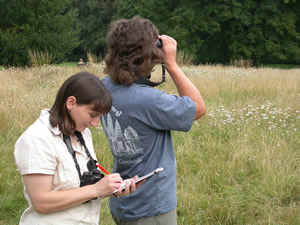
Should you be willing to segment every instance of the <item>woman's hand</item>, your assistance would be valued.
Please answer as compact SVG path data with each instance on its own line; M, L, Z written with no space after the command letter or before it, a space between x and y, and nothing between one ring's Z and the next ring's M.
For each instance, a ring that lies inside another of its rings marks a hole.
M102 197L111 195L114 191L119 189L123 180L122 179L118 173L115 173L104 176L103 178L93 185L95 190L95 197Z
M140 186L140 185L146 181L146 179L145 179L141 181L136 184L135 181L136 180L138 179L138 176L136 176L133 178L122 181L126 183L125 189L122 189L121 185L119 189L114 195L114 196L119 197L125 196L130 194L136 191Z

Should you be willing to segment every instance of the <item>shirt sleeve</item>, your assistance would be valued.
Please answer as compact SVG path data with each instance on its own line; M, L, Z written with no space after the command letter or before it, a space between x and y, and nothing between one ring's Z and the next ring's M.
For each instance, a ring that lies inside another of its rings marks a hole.
M196 106L192 99L187 96L183 96L171 95L159 90L151 88L154 90L149 89L151 93L144 93L147 100L143 101L144 105L141 109L142 115L134 115L138 119L140 119L149 126L159 130L167 130L188 131L192 126L194 119L196 108ZM132 114L136 113L133 109Z
M44 174L53 175L57 164L55 155L52 148L53 148L49 137L48 140L45 136L39 135L35 132L33 132L29 129L19 138L15 145L14 157L18 169L21 175L39 173Z

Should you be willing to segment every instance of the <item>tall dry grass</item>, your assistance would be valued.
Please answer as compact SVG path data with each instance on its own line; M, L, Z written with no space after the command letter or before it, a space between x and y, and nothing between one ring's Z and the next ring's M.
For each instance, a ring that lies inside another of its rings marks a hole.
M87 52L87 56L89 63L94 64L98 64L102 62L103 60L102 56L101 55L97 56L98 55L91 53L93 52L88 51L90 52Z
M191 53L186 52L179 50L176 55L176 60L177 64L181 66L186 65L191 66L189 65L193 65L194 62L196 57Z
M28 55L30 62L33 67L43 66L46 65L50 65L52 63L53 59L53 55L47 51L47 48L45 51L41 51L31 50L28 51Z
M300 224L300 108L300 69L283 70L275 69L226 67L219 65L203 65L201 66L185 66L181 69L197 86L206 102L207 112L205 116L195 123L189 133L173 132L173 139L177 162L178 225L217 224ZM26 202L23 196L21 178L16 170L13 158L13 147L16 140L27 127L37 119L41 109L51 107L58 89L65 79L82 70L81 68L48 66L26 69L0 70L0 154L0 224L17 224L22 211L26 208ZM103 130L100 127L92 130L97 157L104 167L112 171L112 159ZM103 199L102 203L100 224L105 225L113 224L108 207L108 199ZM171 94L178 94L169 74L166 82L158 87ZM83 68L103 78L103 64ZM157 66L151 77L156 81L161 80L161 66Z

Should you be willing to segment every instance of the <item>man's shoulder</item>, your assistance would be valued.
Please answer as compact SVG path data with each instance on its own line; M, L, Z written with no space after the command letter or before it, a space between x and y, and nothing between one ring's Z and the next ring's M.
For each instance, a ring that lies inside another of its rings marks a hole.
M100 80L105 84L106 84L111 81L111 78L107 76L105 77L104 77Z

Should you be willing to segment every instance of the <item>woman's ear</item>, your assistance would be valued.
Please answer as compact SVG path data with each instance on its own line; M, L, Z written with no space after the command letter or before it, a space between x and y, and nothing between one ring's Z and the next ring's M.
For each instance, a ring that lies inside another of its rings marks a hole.
M73 96L69 96L66 101L66 106L68 111L70 112L73 107L75 106L76 102L76 98Z

